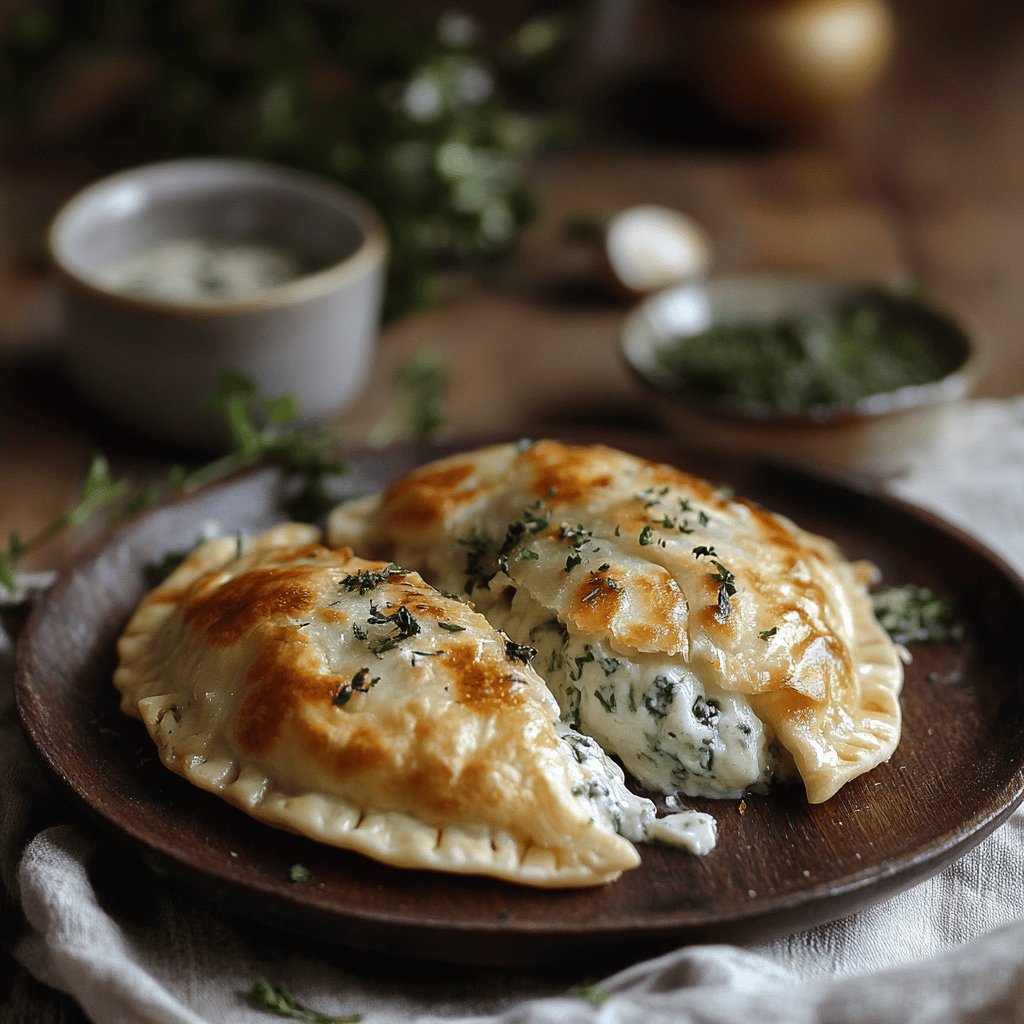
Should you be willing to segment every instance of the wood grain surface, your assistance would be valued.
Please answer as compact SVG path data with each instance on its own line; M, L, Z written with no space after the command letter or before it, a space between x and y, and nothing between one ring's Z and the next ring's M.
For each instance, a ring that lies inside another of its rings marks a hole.
M958 643L916 647L903 694L904 734L894 758L821 805L809 805L798 786L738 801L689 801L719 819L719 846L702 859L668 847L643 846L641 867L608 886L578 891L537 891L491 880L394 869L262 825L162 768L141 726L121 715L113 688L114 640L145 588L142 568L168 550L189 546L210 518L227 530L262 528L277 516L280 479L270 471L249 475L146 514L65 576L28 621L20 643L17 694L26 732L65 792L115 838L128 843L163 874L226 910L312 938L395 954L468 964L539 964L581 956L630 958L678 942L717 940L747 942L790 932L852 912L924 879L967 851L1008 815L1024 793L1024 655L1013 637L1024 611L1024 586L984 550L920 514L835 482L760 463L706 458L644 437L611 439L625 448L669 461L729 485L839 542L849 556L875 561L887 585L916 582L951 596L965 635ZM358 493L440 453L433 445L354 457L350 493ZM297 862L311 869L313 881L303 886L289 882L289 866Z

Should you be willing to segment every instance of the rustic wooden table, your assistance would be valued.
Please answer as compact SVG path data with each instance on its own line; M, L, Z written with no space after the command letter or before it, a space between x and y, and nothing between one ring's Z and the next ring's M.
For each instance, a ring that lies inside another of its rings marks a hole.
M1024 260L1019 256L1024 227L1024 19L1015 4L906 5L893 67L872 104L834 133L779 148L745 152L616 141L563 152L540 161L533 174L542 214L523 238L509 271L497 283L468 285L444 302L385 328L370 390L340 421L355 441L363 437L398 366L427 345L439 351L450 377L446 411L451 431L526 430L534 434L567 426L653 427L642 401L619 361L615 341L626 307L596 286L590 257L565 243L560 230L569 214L606 214L636 202L657 202L684 210L701 220L715 240L715 270L804 269L918 285L967 324L986 349L988 364L978 394L998 397L1024 391ZM31 251L40 226L69 186L60 173L26 174L0 171L0 539L13 527L27 532L66 508L77 492L90 451L105 450L119 468L152 472L179 454L154 450L103 423L73 394L53 352L52 295ZM51 1002L34 982L0 963L0 1002L13 992L25 1006ZM35 565L57 566L70 554L66 543L42 551ZM77 1019L70 1005L55 999L53 1019Z

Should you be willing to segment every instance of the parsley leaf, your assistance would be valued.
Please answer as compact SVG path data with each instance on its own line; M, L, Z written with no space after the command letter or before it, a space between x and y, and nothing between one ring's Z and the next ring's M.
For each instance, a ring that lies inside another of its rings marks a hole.
M362 1015L358 1013L335 1015L316 1010L303 1003L284 985L273 985L263 978L258 978L249 993L249 1001L254 1007L267 1013L310 1024L358 1024L363 1020Z
M311 880L312 876L312 872L304 865L300 863L292 864L289 870L289 881L298 884L302 884Z
M602 1004L609 998L611 993L607 990L596 984L583 984L573 987L568 991L568 995L578 998L586 1000L596 1005Z
M355 592L362 595L382 584L387 582L393 577L407 575L409 571L396 564L392 563L381 570L359 570L354 574L348 574L339 581L339 585L350 592Z

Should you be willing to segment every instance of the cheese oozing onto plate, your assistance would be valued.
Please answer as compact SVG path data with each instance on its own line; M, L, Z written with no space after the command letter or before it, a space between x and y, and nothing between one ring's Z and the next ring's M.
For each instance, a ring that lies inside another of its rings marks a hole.
M316 529L287 523L259 536L238 553L234 537L207 541L141 603L121 637L115 681L125 712L143 720L166 766L264 822L398 866L490 875L534 886L588 886L609 881L640 862L631 840L660 840L705 853L715 842L711 818L691 811L657 820L653 802L628 792L621 770L593 741L559 723L559 707L523 650L465 602L436 592L416 572L321 546Z
M848 562L834 544L755 504L672 467L606 447L542 442L488 446L425 465L395 482L385 493L344 504L331 514L330 542L414 566L438 588L467 594L490 622L539 651L535 665L556 695L564 719L595 739L649 790L722 798L765 789L776 777L799 776L812 803L826 800L845 784L889 758L899 740L902 669L897 649L875 620L866 587L869 566Z

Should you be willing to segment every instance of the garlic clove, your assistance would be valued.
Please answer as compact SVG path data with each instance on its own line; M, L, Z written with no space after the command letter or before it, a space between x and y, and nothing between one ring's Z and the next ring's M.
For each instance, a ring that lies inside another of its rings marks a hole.
M640 205L623 210L611 218L605 232L605 254L609 270L617 286L632 296L641 296L674 284L706 276L711 264L712 247L707 233L694 219L671 208L653 205Z

